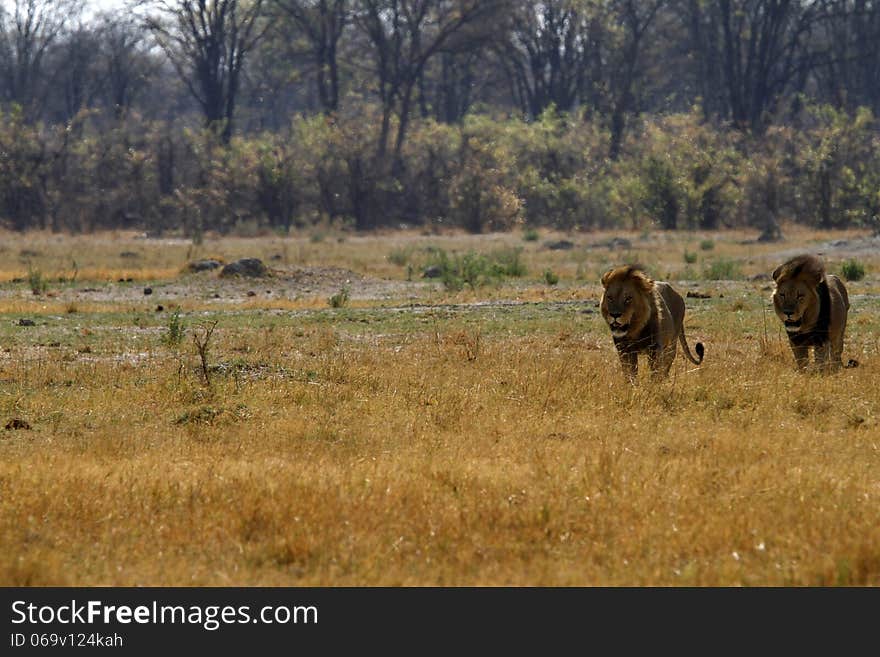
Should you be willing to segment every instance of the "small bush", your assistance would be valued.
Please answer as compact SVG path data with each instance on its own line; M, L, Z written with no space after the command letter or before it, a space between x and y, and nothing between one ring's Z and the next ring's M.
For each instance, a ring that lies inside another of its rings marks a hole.
M704 251L709 251L713 250L715 245L713 240L709 239L700 241L700 249Z
M28 273L28 282L31 290L34 295L43 295L48 289L48 282L38 269L29 268Z
M333 308L342 308L349 302L349 287L344 287L328 299L329 305Z
M463 254L450 255L442 249L432 247L427 250L429 267L439 268L440 272L439 277L447 290L458 291L467 286L474 289L506 277L521 277L527 274L527 269L521 258L522 248L499 250L487 255L471 251Z
M696 253L692 253L685 250L684 255L684 259L685 263L690 264L696 264L698 257Z
M556 273L549 269L544 271L544 279L545 283L549 285L554 286L559 283L559 277Z
M644 164L643 179L645 194L643 201L644 208L653 219L659 222L663 229L672 230L677 229L681 202L682 191L673 165L666 159L650 156Z
M390 262L398 266L403 267L409 264L410 258L412 254L412 248L396 248L391 250L387 257Z
M538 241L540 237L538 230L534 228L527 228L523 233L523 240L527 242L531 242Z
M521 258L522 248L518 247L511 249L507 249L496 251L491 254L492 265L498 276L521 277L527 275L527 267Z
M840 272L847 281L858 281L863 279L866 273L866 268L861 262L853 258L842 263Z
M492 267L487 257L481 254L473 253L465 253L458 261L456 269L463 283L474 289L490 282L498 275L497 270Z
M709 280L734 280L740 278L740 266L738 262L728 259L721 258L710 263L704 268L703 277Z
M165 332L162 338L162 342L169 346L174 346L180 344L183 339L185 332L185 328L183 323L180 318L180 309L176 309L171 315Z

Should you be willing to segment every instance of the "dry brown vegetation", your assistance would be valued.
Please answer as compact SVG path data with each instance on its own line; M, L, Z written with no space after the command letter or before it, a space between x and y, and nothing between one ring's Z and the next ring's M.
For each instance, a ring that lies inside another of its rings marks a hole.
M669 382L625 384L608 332L597 313L598 274L607 264L635 257L664 277L686 270L682 250L699 251L699 242L711 236L714 254L738 260L744 277L766 272L776 253L856 235L793 233L784 245L744 245L745 234L679 235L631 235L632 253L584 247L612 235L569 235L579 248L559 253L512 235L475 237L395 234L374 237L212 240L197 248L110 235L93 238L8 236L0 253L0 278L21 277L20 251L27 247L51 283L45 295L33 295L24 283L5 283L0 291L0 421L23 420L31 429L0 429L0 584L20 585L880 585L880 388L878 380L880 256L864 257L868 278L848 284L853 305L844 356L860 359L861 367L830 376L799 375L769 303L768 280L679 281L676 286L712 294L711 299L687 299L687 334L706 343L706 361L699 369L677 358ZM396 298L354 298L352 307L329 309L323 293L290 298L199 298L206 279L177 275L187 258L203 255L269 257L287 251L289 265L334 266L401 283ZM530 273L524 279L455 294L425 282L407 284L404 268L388 261L389 250L414 243L487 251L500 243L522 245ZM141 248L140 265L125 265L134 280L156 283L154 296L112 294L93 302L80 288L97 286L121 271L114 254L135 249ZM210 385L205 385L191 336L217 319L219 323L207 349ZM179 305L185 332L178 345L167 339L170 307ZM75 284L57 282L72 254L82 268ZM162 297L162 285L190 281L192 296ZM562 275L559 286L542 285L539 274L549 266ZM33 327L17 326L22 316L36 320Z

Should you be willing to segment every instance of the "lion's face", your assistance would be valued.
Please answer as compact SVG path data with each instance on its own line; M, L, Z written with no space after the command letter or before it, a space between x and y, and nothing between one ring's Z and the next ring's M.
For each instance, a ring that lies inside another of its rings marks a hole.
M807 312L818 300L815 288L808 286L802 279L786 280L778 285L773 295L774 309L789 333L798 333L803 326Z
M824 269L818 259L812 256L803 256L793 259L777 268L772 275L777 285L772 297L775 311L789 334L795 334L803 330L810 330L815 322L818 314L819 300L817 289L824 276Z
M636 332L642 329L650 314L650 309L648 303L650 291L653 287L653 282L638 271L621 272L619 269L608 272L602 279L604 290L600 306L601 313L609 326L613 337L621 338L632 332Z

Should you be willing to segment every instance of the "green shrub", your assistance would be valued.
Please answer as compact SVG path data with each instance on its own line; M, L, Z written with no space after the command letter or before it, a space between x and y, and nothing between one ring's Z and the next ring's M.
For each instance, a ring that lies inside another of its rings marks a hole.
M169 319L168 325L161 341L168 346L175 346L182 342L185 332L185 328L180 316L180 308L174 310Z
M684 259L685 263L689 264L693 264L697 262L698 257L696 253L692 253L685 250L684 255Z
M703 277L709 280L735 280L740 278L740 264L733 260L722 258L711 262L704 268Z
M644 164L643 178L646 195L643 201L644 208L653 219L659 222L663 229L672 230L677 229L680 206L681 189L676 176L675 169L669 161L651 155Z
M473 289L495 282L505 277L522 277L528 272L520 256L522 248L499 250L487 255L470 251L463 254L449 254L443 249L431 247L427 250L429 266L440 268L440 279L447 290L458 291L467 286Z
M522 248L517 246L516 248L497 250L490 255L492 266L498 276L521 277L527 275L527 267L521 258Z
M346 285L336 293L329 297L328 302L332 308L341 308L347 305L350 295L349 289Z
M880 154L877 147L877 121L868 108L862 107L854 113L829 106L810 107L807 112L813 124L809 130L799 131L795 134L797 155L792 167L797 173L792 186L799 190L793 203L800 221L826 228L869 225L880 209L880 196L876 193L880 185Z
M858 281L863 279L866 273L866 268L861 262L853 258L842 263L840 271L844 278L848 281Z
M463 283L474 289L490 282L498 276L497 270L492 267L488 258L481 254L470 252L460 257L457 267L458 273Z
M458 154L460 164L449 182L450 216L454 223L473 233L510 229L522 219L523 202L507 177L517 166L513 153L504 140L494 140L482 131L463 135Z
M529 242L539 241L540 236L538 230L534 228L527 228L523 233L523 240Z
M549 269L546 269L543 276L545 283L549 285L554 286L559 283L559 277L556 273Z
M48 282L43 275L40 270L28 267L28 282L31 290L34 295L40 295L45 294L48 289Z
M713 250L715 245L713 240L709 239L705 239L700 242L700 249L704 251L709 251Z

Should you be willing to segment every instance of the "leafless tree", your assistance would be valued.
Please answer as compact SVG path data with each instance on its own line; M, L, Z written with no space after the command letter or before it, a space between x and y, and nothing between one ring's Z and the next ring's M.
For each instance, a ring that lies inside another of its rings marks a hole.
M308 43L308 50L314 64L318 95L321 106L325 114L334 112L339 108L340 85L339 62L339 44L345 30L350 21L351 0L275 0L276 6L293 21Z
M50 49L63 33L67 25L81 13L82 0L13 0L0 6L0 92L4 101L21 106L27 119L36 121L42 112L45 95L46 61Z
M367 37L372 49L371 55L378 95L382 105L382 117L377 152L378 161L383 161L387 153L392 114L397 114L398 123L392 160L398 163L408 127L416 88L428 62L457 36L478 25L491 25L511 4L505 0L358 0L354 15L356 23Z
M106 81L104 91L107 103L117 119L125 116L158 68L156 57L150 54L148 50L146 35L140 30L136 20L130 17L118 17L112 14L105 14L99 20L101 39L101 69Z
M543 3L519 2L512 14L512 27L507 37L497 41L496 49L508 78L514 97L524 113L535 118L552 103L561 111L570 111L578 101L587 69L586 33L584 15L578 0L549 0Z
M264 0L140 0L136 4L148 28L201 108L205 118L206 125L217 132L224 143L228 142L233 134L233 123L242 72L246 59L266 31L266 23L263 19Z

